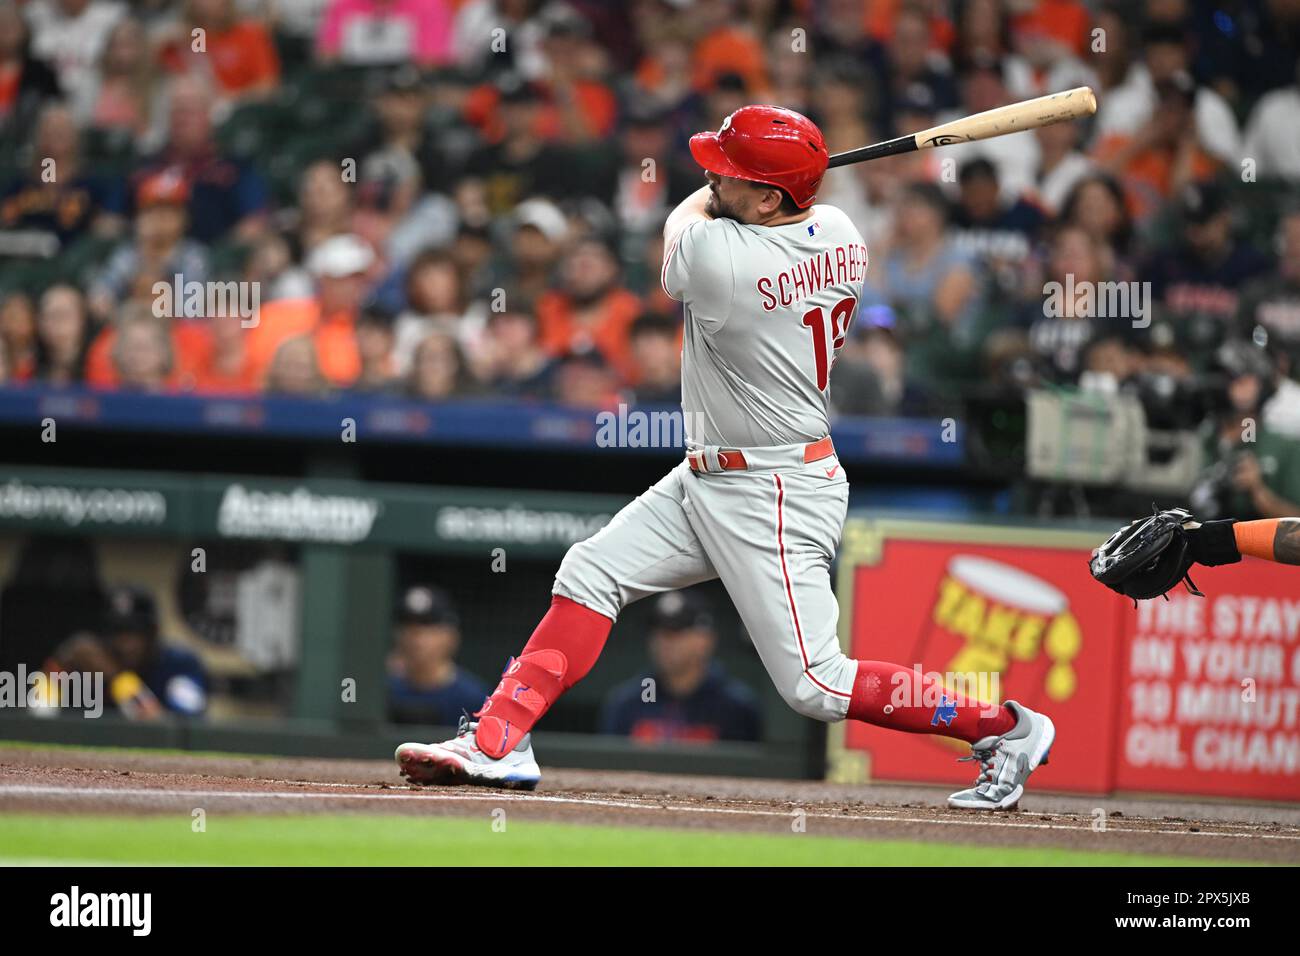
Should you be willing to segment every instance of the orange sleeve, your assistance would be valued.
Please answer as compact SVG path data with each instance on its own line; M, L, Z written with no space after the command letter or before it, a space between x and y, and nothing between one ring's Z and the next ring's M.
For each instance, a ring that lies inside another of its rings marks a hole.
M1248 555L1271 561L1275 560L1274 544L1281 519L1261 519L1250 521L1241 521L1234 524L1233 529L1238 549L1242 555Z

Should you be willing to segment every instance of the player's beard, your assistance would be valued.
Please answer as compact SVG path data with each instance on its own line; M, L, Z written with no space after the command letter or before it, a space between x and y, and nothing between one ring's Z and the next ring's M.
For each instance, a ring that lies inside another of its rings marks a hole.
M703 210L714 219L725 218L743 222L742 217L734 210L725 205L716 191L712 190Z

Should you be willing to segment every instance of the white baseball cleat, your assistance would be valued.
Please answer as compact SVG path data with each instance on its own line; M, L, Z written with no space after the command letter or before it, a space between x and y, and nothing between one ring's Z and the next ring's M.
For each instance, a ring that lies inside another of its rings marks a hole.
M1025 781L1037 766L1046 763L1055 738L1055 727L1050 718L1008 699L1005 704L1017 717L1016 727L1004 735L986 737L972 744L972 755L959 760L976 760L981 770L974 787L950 795L947 802L950 808L985 810L1003 810L1015 808L1023 794Z
M438 744L404 743L394 753L402 776L413 785L475 785L511 789L534 790L540 780L540 770L531 749L531 735L525 735L518 745L501 759L494 759L480 750L475 739L477 724L462 716L455 739Z

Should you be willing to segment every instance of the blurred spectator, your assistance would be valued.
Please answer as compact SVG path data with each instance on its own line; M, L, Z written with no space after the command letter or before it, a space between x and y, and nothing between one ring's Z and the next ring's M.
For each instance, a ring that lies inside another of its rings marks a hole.
M84 127L97 130L125 132L136 143L148 149L158 148L165 136L166 103L163 84L159 78L143 27L137 19L127 17L118 21L112 29L102 54L90 79L82 85L72 105L79 123Z
M1181 238L1173 249L1156 254L1141 272L1151 284L1153 301L1191 348L1204 350L1216 346L1235 324L1239 309L1238 294L1241 287L1270 268L1270 261L1251 246L1234 238L1232 211L1225 189L1211 183L1187 185L1178 198Z
M325 240L352 231L355 211L353 191L343 178L340 165L332 160L322 159L311 163L304 171L298 193L297 240L302 249L309 253Z
M181 74L196 74L211 80L223 98L230 101L265 97L278 87L280 67L278 55L267 28L259 20L242 18L233 0L185 0L183 15L177 24L176 35L160 49L160 61L171 72Z
M243 273L244 282L258 283L260 302L266 303L286 299L310 297L312 291L312 280L308 271L299 264L300 255L295 254L294 245L286 235L278 232L267 232L255 240L246 258Z
M376 261L371 247L355 235L341 234L322 241L309 255L307 265L316 282L315 294L311 298L277 300L261 307L258 325L250 330L248 346L253 366L259 373L270 365L272 359L287 339L302 335L314 344L316 354L310 366L333 385L345 387L357 378L360 368L354 325L366 295ZM294 346L289 359L298 367L300 347ZM297 373L291 377L296 383L305 381ZM315 390L317 383L311 382L304 387Z
M562 0L552 0L543 7L538 19L543 31L539 49L544 64L539 72L524 75L536 85L548 106L543 133L549 138L573 145L594 145L614 132L618 104L615 96L602 80L608 66L604 52L592 40L592 28L588 18ZM581 163L583 158L580 154L574 158Z
M261 176L249 164L222 155L213 136L212 111L214 100L210 86L194 77L184 76L171 81L168 138L162 150L137 173L137 182L165 169L178 168L190 188L189 210L190 234L200 241L209 242L232 234L236 239L251 240L261 232L265 224L268 201L267 187Z
M703 601L688 592L670 592L656 599L648 644L652 667L648 672L614 688L605 699L599 721L600 732L629 738L645 744L682 743L707 743L719 741L759 741L762 736L761 710L751 689L729 676L714 658L717 640L712 617Z
M408 65L387 72L373 106L379 129L368 132L366 140L347 151L348 156L362 156L359 167L358 205L374 223L375 233L366 235L377 248L384 247L388 261L398 266L406 265L423 247L445 245L453 239L457 225L457 211L453 200L440 192L420 193L423 187L444 190L452 175L452 163L444 146L445 136L435 136L425 122L430 98L419 71Z
M1052 124L1038 128L1035 132L1038 141L1040 158L1034 185L1034 194L1039 205L1048 216L1055 216L1061 209L1072 190L1092 168L1092 161L1077 148L1081 125L1076 122Z
M1240 132L1231 106L1216 90L1191 83L1192 70L1190 38L1183 24L1150 20L1142 34L1142 60L1131 65L1122 84L1099 97L1096 124L1101 138L1118 135L1142 141L1152 132L1164 134L1173 121L1158 123L1158 116L1167 98L1161 91L1162 85L1184 87L1190 111L1185 117L1180 114L1179 121L1187 124L1187 136L1199 143L1209 156L1222 163L1235 163L1241 151Z
M1011 19L1010 28L1016 55L1006 58L1008 87L1014 99L1022 99L1083 85L1095 85L1096 77L1083 63L1092 57L1091 16L1088 6L1075 0L1030 0L1015 6L1017 11Z
M1112 280L1100 242L1083 229L1067 225L1058 229L1051 240L1045 284L1034 295L1026 296L1015 323L1026 332L1029 342L1052 380L1073 382L1080 371L1083 351L1090 342L1105 335L1133 330L1134 316L1097 316L1096 295L1080 294L1097 290L1100 283ZM1057 294L1050 293L1047 283L1056 283Z
M1039 141L1031 131L1023 132L964 144L960 160L964 165L983 157L994 165L1002 191L1010 201L1031 194L1041 162ZM989 60L970 65L963 74L961 84L963 111L971 114L985 111L1005 104L1013 98L1006 85L1004 67L1000 61Z
M30 0L24 11L32 31L32 53L55 68L65 94L76 99L85 96L85 87L94 82L94 71L106 45L111 29L126 12L123 4L109 0Z
M351 65L379 65L412 62L424 67L448 63L452 58L452 5L445 0L330 0L321 20L316 40L317 56L322 63L338 62Z
M667 112L655 108L633 103L629 108L624 131L620 137L621 163L605 193L621 226L626 232L641 235L658 231L667 215L676 204L701 183L702 177L698 167L682 165L675 159Z
M534 75L543 69L544 61L539 50L544 28L535 15L542 0L464 0L456 6L452 48L460 65L472 71L490 68L503 58L509 68L523 75ZM502 41L494 46L494 41L499 35Z
M1278 227L1278 260L1275 274L1262 276L1242 290L1238 328L1243 335L1250 335L1256 327L1262 327L1267 334L1270 344L1286 356L1288 373L1294 377L1300 370L1300 207L1294 207L1284 215Z
M1121 271L1127 268L1127 260L1133 249L1135 230L1126 205L1122 186L1112 175L1093 171L1077 182L1066 198L1059 217L1062 224L1081 229L1097 243L1108 271Z
M36 308L30 296L22 292L11 292L0 301L0 342L4 346L6 381L25 382L32 378L37 368L38 349Z
M559 288L543 293L536 306L543 347L557 355L572 351L593 348L628 382L636 384L636 369L632 363L628 335L632 323L640 312L641 306L637 297L621 285L619 263L612 250L601 240L589 237L574 245L561 262Z
M411 264L405 275L407 309L396 319L394 360L396 373L404 376L410 369L415 348L431 331L444 330L455 336L471 355L476 355L486 321L487 310L484 302L467 300L460 271L450 253L439 249L430 249L419 255Z
M1211 178L1219 169L1219 161L1205 148L1193 121L1194 83L1187 73L1176 74L1155 84L1156 108L1144 126L1133 132L1116 131L1102 137L1094 152L1099 167L1123 178L1129 205L1136 219L1145 220L1153 216L1164 201L1175 195L1186 185Z
M186 717L202 716L208 705L209 677L201 659L191 651L162 639L156 603L149 591L132 585L109 588L106 613L100 635L76 634L56 650L52 665L61 670L102 673L113 705L129 720L157 720L169 713Z
M47 289L41 297L37 329L36 377L46 383L58 386L79 384L84 377L89 329L89 323L85 301L79 290L69 284L57 284Z
M30 33L18 6L11 0L0 0L0 133L23 137L45 101L59 97L61 93L58 79L53 70L41 60L33 56L30 47Z
M360 314L355 327L359 367L358 375L352 386L355 390L365 392L385 392L392 384L396 376L393 358L394 333L392 316L374 309L366 309Z
M572 169L575 159L570 150L545 138L543 123L544 99L535 87L516 76L506 76L498 83L499 101L496 112L500 128L493 136L490 130L485 143L471 154L466 162L467 176L483 182L489 214L495 216L510 214L530 196L562 197L573 191Z
M1266 353L1249 341L1227 342L1216 355L1217 382L1215 414L1206 422L1206 447L1208 460L1213 463L1193 491L1190 500L1195 512L1206 519L1230 517L1239 519L1288 517L1300 513L1300 439L1285 437L1264 426L1246 431L1246 424L1260 421L1262 409L1276 387L1276 369Z
M56 104L45 107L38 120L32 163L27 173L9 182L0 193L0 257L50 257L80 238L89 234L112 235L120 229L123 202L119 183L86 168L82 161L74 118L65 106Z
M536 317L526 311L508 308L503 311L489 313L480 359L479 377L494 393L509 397L536 399L550 397L554 387L555 362L540 345ZM508 294L505 302L510 303L511 298Z
M247 395L257 392L262 385L251 357L243 318L236 315L217 315L208 318L205 323L208 340L193 370L193 389L204 394Z
M692 10L693 28L698 38L693 51L692 75L694 88L703 91L710 89L718 76L724 73L736 74L743 78L746 89L756 92L765 91L767 84L763 44L750 27L736 16L740 4L733 0L699 0Z
M938 187L932 184L911 184L904 193L897 213L896 242L883 265L876 263L874 284L869 270L867 284L877 288L911 328L926 329L936 326L941 329L956 330L972 317L977 305L977 281L969 257L959 249L948 226L949 207Z
M465 358L454 335L445 331L432 331L416 347L407 381L407 391L410 396L419 400L436 401L468 395L473 389L473 383Z
M675 317L659 313L647 313L638 317L632 325L629 332L631 356L637 384L634 391L634 402L645 405L681 405L681 373L682 325Z
M206 250L200 243L187 238L189 186L178 169L166 169L142 180L136 190L134 237L119 244L91 286L89 300L92 313L100 320L107 320L120 303L152 288L155 282L175 283L177 276L181 284L207 281L209 268Z
M1013 289L1018 286L1023 267L1045 219L1041 210L1022 199L1007 195L1000 189L996 167L989 159L978 158L964 164L959 170L959 198L953 217L954 235L958 248L973 258L980 260L1005 288Z
M1254 161L1256 174L1261 178L1276 177L1300 183L1300 58L1296 58L1296 80L1289 85L1269 92L1258 101L1252 111L1247 124L1241 159Z
M388 693L388 718L395 723L415 723L453 726L462 714L472 714L482 706L489 689L481 680L460 668L454 660L460 645L459 617L447 594L439 589L418 584L404 591L396 616L396 639L389 666Z
M112 352L112 359L117 378L117 386L125 391L161 392L166 388L173 371L174 360L167 322L143 310L133 310L118 322Z
M268 394L302 397L324 397L330 391L330 385L321 371L316 345L310 335L300 334L291 336L281 341L277 347L265 376L264 389Z
M553 276L560 259L569 230L568 221L554 204L542 198L532 198L520 204L512 216L508 253L495 278L497 285L507 285L514 289L519 300L515 306L530 308L551 288Z
M904 347L895 330L892 310L884 306L868 306L863 308L851 327L849 336L844 348L836 360L831 389L831 404L839 415L918 415L928 410L927 397L908 374Z
M622 398L618 390L618 378L600 353L594 349L572 351L560 356L556 361L553 378L553 398L559 404L574 408L609 410L616 408Z
M892 105L906 98L923 98L936 113L958 107L957 91L946 56L932 49L930 25L927 15L918 7L903 6L898 9L893 25L893 32L886 47L885 72L881 82L883 115L881 120L887 124L893 123L894 135L900 135L918 130L902 129L897 124L897 118L889 112Z

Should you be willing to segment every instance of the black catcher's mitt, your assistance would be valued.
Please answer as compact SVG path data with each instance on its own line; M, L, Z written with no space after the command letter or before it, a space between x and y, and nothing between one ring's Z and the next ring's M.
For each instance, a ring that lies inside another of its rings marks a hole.
M1164 596L1180 582L1184 582L1189 592L1198 596L1204 596L1189 576L1192 564L1219 565L1241 560L1230 520L1197 524L1190 512L1180 507L1155 512L1152 516L1134 521L1118 531L1092 554L1089 565L1094 578L1119 593L1136 601Z

